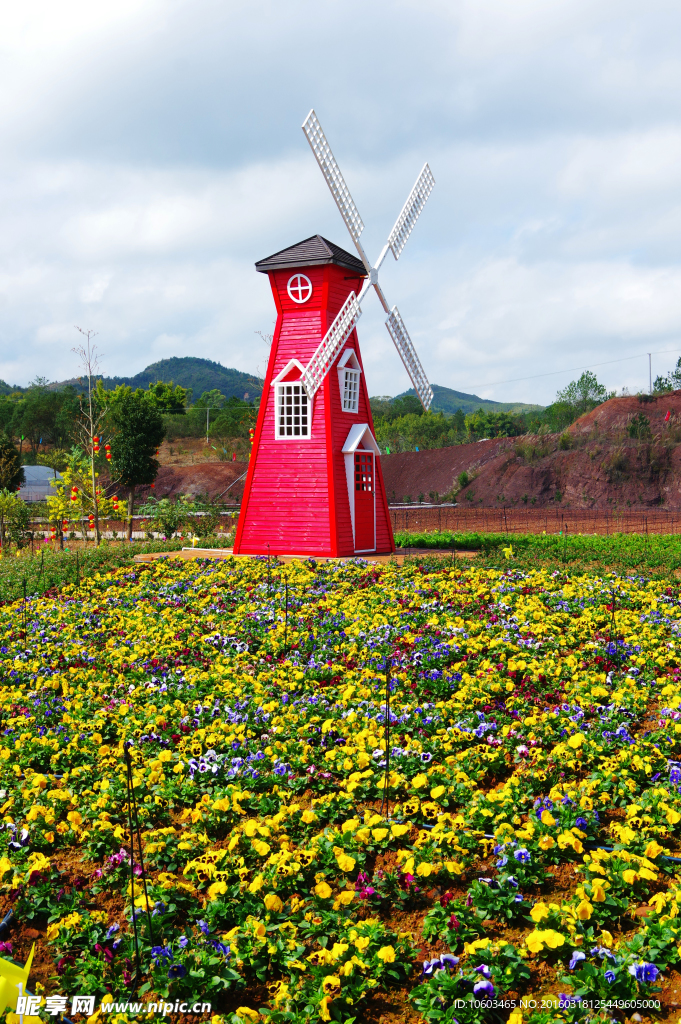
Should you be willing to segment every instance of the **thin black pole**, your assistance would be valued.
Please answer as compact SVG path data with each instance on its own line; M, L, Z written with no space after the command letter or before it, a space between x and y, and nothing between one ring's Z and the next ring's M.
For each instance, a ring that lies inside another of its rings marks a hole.
M135 829L137 835L139 856L142 873L141 877L144 890L150 942L153 944L153 934L151 917L149 909L146 874L143 858L141 835L137 805L132 776L132 763L128 749L126 747L126 759L128 766L132 807L134 813Z
M125 749L125 757L127 769L127 780L128 814L130 841L130 874L132 919L137 969L137 975L135 983L135 987L138 985L141 978L142 972L134 895L134 842L132 812L132 786L131 765L129 752L126 744Z
M386 709L385 713L386 717L385 724L385 769L384 792L381 804L381 814L383 814L383 808L385 803L385 816L389 819L389 792L388 788L389 784L390 766L390 692L391 670L391 661L388 660L386 668Z
M288 579L285 582L285 626L284 649L285 655L287 651L287 638L288 616Z

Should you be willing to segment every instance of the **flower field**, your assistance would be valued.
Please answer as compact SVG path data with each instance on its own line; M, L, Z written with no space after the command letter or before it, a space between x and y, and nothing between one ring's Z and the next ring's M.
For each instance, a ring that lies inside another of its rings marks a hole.
M456 563L368 565L238 559L127 566L64 586L59 594L0 606L2 829L0 909L15 915L0 952L23 963L37 942L30 983L45 995L86 993L115 999L206 1000L220 1021L308 1021L548 1022L597 1019L671 1019L681 979L681 852L681 604L677 582L543 569L457 567Z

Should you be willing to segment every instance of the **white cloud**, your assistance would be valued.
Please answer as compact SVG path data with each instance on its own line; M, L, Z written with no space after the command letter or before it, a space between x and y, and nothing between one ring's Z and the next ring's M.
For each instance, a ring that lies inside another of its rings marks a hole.
M299 127L309 107L315 105L367 226L363 239L369 255L377 255L424 159L430 162L438 185L398 265L388 258L382 276L389 301L398 305L432 381L468 392L479 385L681 345L680 257L681 203L681 119L677 107L681 68L677 47L681 12L670 0L553 0L405 0L375 3L254 0L249 6L225 0L107 0L95 5L69 0L57 8L39 0L5 11L0 52L0 188L0 377L23 384L38 373L57 379L74 375L74 322L99 330L105 373L131 373L166 355L198 354L253 372L267 357L256 330L270 330L274 309L267 280L253 270L255 260L318 231L348 248L352 246ZM395 394L409 384L371 297L359 328L370 392ZM485 387L485 397L547 402L566 379L550 378ZM634 360L597 370L609 387L641 387L647 371ZM658 356L660 372L676 359Z

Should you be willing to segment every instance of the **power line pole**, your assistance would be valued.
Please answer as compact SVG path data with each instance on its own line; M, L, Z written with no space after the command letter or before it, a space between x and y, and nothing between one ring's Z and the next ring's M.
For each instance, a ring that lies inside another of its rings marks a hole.
M649 359L649 394L653 395L652 394L652 368L651 353L648 353Z

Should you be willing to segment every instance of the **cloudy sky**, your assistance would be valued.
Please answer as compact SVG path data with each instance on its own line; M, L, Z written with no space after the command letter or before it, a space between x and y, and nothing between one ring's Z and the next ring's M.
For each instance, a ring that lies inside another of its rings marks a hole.
M56 380L75 375L75 324L97 330L105 374L133 373L164 356L200 355L249 372L264 371L267 352L257 333L272 330L273 305L267 279L253 270L255 260L317 232L350 249L352 244L299 127L311 106L315 108L365 222L364 245L374 259L426 158L438 183L398 264L389 255L381 277L389 302L398 304L431 382L498 400L546 403L586 365L611 389L648 387L648 351L653 352L653 376L672 367L681 351L681 6L668 0L422 0L286 0L97 0L26 0L21 4L3 0L0 42L0 377L22 386L38 374ZM370 295L359 330L371 394L396 394L409 384L382 322L377 301Z

